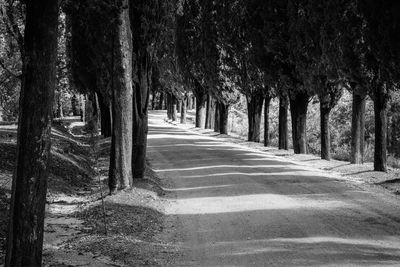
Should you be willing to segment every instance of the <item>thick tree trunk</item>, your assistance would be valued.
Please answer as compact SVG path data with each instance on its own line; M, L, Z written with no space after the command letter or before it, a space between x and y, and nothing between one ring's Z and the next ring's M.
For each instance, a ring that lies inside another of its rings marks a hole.
M350 162L353 164L362 164L364 157L364 147L365 125L365 112L366 96L358 94L353 91L352 112L352 121L351 138L352 136L351 143L351 153Z
M187 97L186 97L182 100L181 111L181 115L180 122L181 124L185 124L187 119Z
M161 91L157 107L156 109L158 110L162 110L163 109L164 97L164 93L162 92Z
M279 137L278 148L281 149L288 150L288 103L287 96L281 96L279 100Z
M187 109L189 110L193 110L193 98L190 94L187 98Z
M290 98L290 106L292 121L292 130L293 148L295 154L307 154L307 130L306 126L307 116L307 109L309 100L309 96L303 92L301 92Z
M166 106L167 112L167 116L168 120L172 120L172 107L171 109L172 103L172 97L170 93L167 93Z
M207 97L207 104L206 117L206 121L205 128L208 129L212 129L214 128L215 118L215 101L212 96L208 94Z
M151 109L154 110L155 110L156 104L156 102L157 94L154 90L152 94Z
M133 35L133 39L138 41L133 43L133 56L132 54L134 65L133 77L134 83L133 106L133 114L132 118L133 122L133 134L132 138L133 142L132 153L132 171L133 179L143 179L146 166L146 160L145 162L147 145L148 123L148 113L149 93L151 85L152 69L152 61L153 55L149 54L151 44L143 42L142 30L148 26L144 25L144 15L142 9L132 5L130 0L129 5L131 24L131 28Z
M259 142L260 142L260 129L261 119L262 107L264 99L262 95L260 94L255 94L247 98L248 120L248 141Z
M5 266L42 266L42 255L43 235L47 182L49 172L50 150L51 143L50 139L53 102L56 83L57 33L59 8L58 1L48 0L32 0L26 2L26 21L24 41L24 60L20 102L20 106L17 149L17 161L13 179L9 226L6 250Z
M178 101L175 95L172 95L172 103L171 107L172 117L172 121L177 121L177 107Z
M114 44L113 49L114 53L113 60L113 105L114 109L113 116L113 139L115 152L113 159L116 161L109 166L114 166L113 173L109 178L114 180L114 186L110 188L110 192L120 189L125 189L132 186L132 168L131 164L132 150L132 105L133 90L132 85L132 34L130 28L130 23L128 10L124 9L120 15L121 23L118 27L118 37L114 39ZM128 5L128 0L124 0L124 4Z
M112 133L112 129L111 116L110 109L108 105L106 104L104 99L100 93L99 96L99 105L100 109L101 127L101 133L104 138L111 137Z
M121 160L119 158L120 153L119 151L120 147L116 145L117 134L115 128L115 123L114 123L113 124L112 133L111 137L110 158L108 177L108 182L109 190L110 194L114 194L117 191L119 183L116 175L117 171L116 166L117 168L116 162ZM116 111L115 104L114 96L112 96L111 111L112 109L112 120L115 122Z
M73 116L77 116L80 115L78 111L78 103L77 99L76 94L73 94L72 98L71 99L71 107Z
M182 100L180 99L176 99L176 103L177 103L176 109L177 113L180 113L181 112Z
M220 126L220 116L219 112L221 111L219 111L220 107L219 109L220 104L219 101L216 101L215 111L214 120L215 118L214 123L214 132L219 132Z
M375 127L375 139L374 162L374 170L386 172L387 170L387 116L388 98L386 89L384 84L374 89L374 105Z
M332 109L328 107L327 108L325 103L320 102L320 118L321 138L321 158L326 160L330 160L331 159L330 146L330 138L329 119L331 110Z
M228 104L220 103L219 106L219 112L220 120L219 118L220 126L219 130L220 134L228 134L228 126L229 110L229 106Z
M196 127L200 128L204 128L205 127L206 117L206 112L207 94L203 92L199 92L196 96L196 121L195 123Z
M264 146L266 147L270 145L269 130L270 126L269 125L269 121L270 105L271 97L265 97L264 106Z
M86 122L85 117L86 119L86 108L85 97L83 94L80 98L80 105L81 103L80 108L81 108L80 112L81 120L82 122Z
M63 110L61 100L61 92L56 92L55 94L56 102L56 106L55 117L58 118L64 118Z

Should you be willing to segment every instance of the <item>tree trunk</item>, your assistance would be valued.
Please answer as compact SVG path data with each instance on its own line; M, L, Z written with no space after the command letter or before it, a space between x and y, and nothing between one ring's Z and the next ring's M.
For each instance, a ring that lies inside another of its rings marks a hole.
M177 105L178 101L175 95L172 95L172 103L171 107L172 115L172 121L177 121Z
M156 104L156 98L157 94L154 90L152 94L151 109L154 110L155 110Z
M214 128L215 118L215 101L212 96L208 94L207 97L207 104L206 117L206 121L205 128L208 129L212 129Z
M196 96L196 127L200 128L204 128L205 127L206 113L207 94L203 92L199 92Z
M364 159L364 148L365 126L365 112L366 96L355 93L353 89L352 113L352 121L351 138L352 136L351 143L351 155L350 162L353 164L362 164Z
M264 108L264 146L266 147L270 145L269 130L270 127L269 122L270 104L270 102L272 98L270 97L265 97Z
M219 106L219 112L220 120L219 118L220 124L220 128L219 130L220 134L228 134L228 127L229 109L229 105L222 103L220 103Z
M181 111L182 104L182 100L180 99L176 99L177 104L176 109L177 113L180 113Z
M116 175L117 171L116 166L117 168L116 162L119 161L119 154L120 156L119 149L121 148L116 146L116 141L117 135L116 137L115 123L114 122L113 124L112 133L111 137L110 158L108 177L108 183L110 195L116 192L118 188L118 179ZM112 112L112 120L115 122L116 111L115 104L114 96L112 96L112 101L111 106Z
M262 107L264 99L262 95L260 94L255 94L250 97L247 98L248 120L248 141L259 142L260 142L260 129L261 119Z
M24 60L20 104L17 150L17 159L12 186L12 194L10 211L9 228L6 250L5 266L42 266L42 255L43 235L47 182L49 172L50 150L51 143L50 139L53 102L56 82L57 36L59 6L58 1L48 0L34 0L26 2L26 23L24 41Z
M185 124L186 123L187 111L187 96L185 96L182 101L181 110L181 115L180 122L181 124Z
M81 106L81 110L80 112L81 116L81 120L82 122L86 122L86 108L85 97L83 94L80 98Z
M138 40L138 42L133 42L133 53L132 55L134 64L133 79L134 83L133 106L133 114L132 118L133 122L133 134L132 138L133 142L132 155L132 171L133 179L143 179L146 166L145 156L146 158L148 126L148 113L149 93L151 85L152 69L152 60L153 56L150 52L151 43L143 42L142 30L147 27L144 22L144 18L143 10L132 5L131 1L129 1L129 5L131 24L131 28L133 35L133 40Z
M216 101L215 112L214 118L215 116L214 125L214 132L219 132L220 126L220 110L219 112L220 106L219 108L220 104L219 101Z
M113 116L113 139L115 152L113 159L116 162L109 164L113 167L113 172L109 178L114 180L113 187L110 187L110 192L120 189L125 189L132 186L132 168L131 164L132 150L132 100L133 93L132 82L132 42L131 44L132 35L130 28L130 23L128 10L124 9L120 16L122 22L118 26L118 37L113 39L113 79L112 83L113 87L113 105L114 109ZM128 4L128 0L124 0L124 5Z
M307 116L307 109L309 100L309 96L303 92L298 92L295 96L290 98L290 106L292 121L292 130L293 148L295 154L307 154L307 136L306 132L307 130L306 126Z
M193 110L193 98L190 94L187 98L187 109L189 110Z
M172 107L171 109L172 103L172 97L170 93L167 93L166 106L167 112L167 116L168 120L172 120Z
M164 93L162 92L161 91L157 107L156 109L158 110L162 110L163 108L164 97Z
M104 138L111 137L112 133L112 129L111 118L110 110L109 106L105 103L104 97L100 94L99 95L99 105L100 109L101 127L101 134L102 134Z
M381 85L374 88L374 106L375 128L375 139L374 162L374 170L386 172L387 170L387 120L388 94L386 90L385 85Z
M73 116L77 116L79 115L77 107L78 106L76 94L73 94L72 98L71 99L71 108Z
M331 159L330 146L330 138L329 119L331 110L332 109L328 107L327 108L326 103L320 102L320 113L321 143L321 159L329 160Z
M280 150L281 149L288 150L288 103L287 96L281 96L279 100L279 142L278 146Z

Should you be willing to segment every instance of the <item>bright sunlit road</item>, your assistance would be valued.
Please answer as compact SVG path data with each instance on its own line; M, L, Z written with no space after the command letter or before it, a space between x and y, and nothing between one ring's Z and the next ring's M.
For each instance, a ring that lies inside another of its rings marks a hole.
M311 171L294 164L285 162L267 155L226 143L213 138L187 132L166 124L162 121L163 115L151 112L148 145L148 154L153 168L161 178L168 182L167 195L172 201L165 211L168 216L177 216L179 224L175 228L182 241L181 247L185 257L177 260L176 265L190 266L400 266L400 215L399 200L388 193L369 191L320 171Z

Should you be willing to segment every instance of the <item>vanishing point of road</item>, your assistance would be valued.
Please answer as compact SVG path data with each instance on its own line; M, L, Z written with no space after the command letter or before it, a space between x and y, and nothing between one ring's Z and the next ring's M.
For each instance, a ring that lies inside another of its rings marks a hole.
M153 168L161 178L166 180L169 185L167 191L171 192L172 199L165 212L169 216L176 218L179 224L175 229L181 238L184 256L175 264L181 266L400 266L400 214L399 199L387 193L366 189L322 171L306 169L299 165L259 152L222 141L218 139L183 130L171 125L164 123L160 114L152 113L150 119L148 153Z

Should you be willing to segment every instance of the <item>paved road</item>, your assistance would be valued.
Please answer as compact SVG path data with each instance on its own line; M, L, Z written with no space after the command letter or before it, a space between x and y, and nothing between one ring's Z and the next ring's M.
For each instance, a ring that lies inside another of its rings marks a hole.
M390 195L363 189L319 171L304 170L301 166L276 159L263 153L259 153L222 142L216 139L187 132L161 122L160 117L153 114L150 119L149 145L148 154L154 168L160 176L172 183L169 189L175 197L171 205L165 210L168 215L178 217L179 224L176 228L183 240L182 247L186 248L186 255L175 264L183 266L191 265L198 266L400 266L400 211L398 199Z

